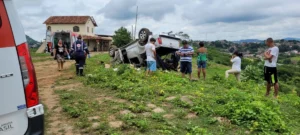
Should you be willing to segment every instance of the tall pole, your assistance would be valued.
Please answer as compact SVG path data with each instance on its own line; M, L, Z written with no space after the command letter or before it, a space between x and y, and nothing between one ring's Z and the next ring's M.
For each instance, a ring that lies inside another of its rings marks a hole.
M132 27L131 36L132 40L134 40L134 36L133 29L133 24Z
M135 41L136 31L137 24L138 14L138 7L137 5L136 13L136 17L135 28L134 35L134 39Z

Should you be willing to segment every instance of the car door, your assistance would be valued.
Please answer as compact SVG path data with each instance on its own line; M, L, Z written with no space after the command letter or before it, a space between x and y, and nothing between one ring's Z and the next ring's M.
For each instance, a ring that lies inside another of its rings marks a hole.
M21 44L26 42L25 35L20 35L19 30L24 32L20 22L16 17L16 13L14 9L14 6L11 0L0 0L0 135L21 135L25 133L28 127L28 119L26 111L27 111L23 81L19 59L17 50L16 45Z

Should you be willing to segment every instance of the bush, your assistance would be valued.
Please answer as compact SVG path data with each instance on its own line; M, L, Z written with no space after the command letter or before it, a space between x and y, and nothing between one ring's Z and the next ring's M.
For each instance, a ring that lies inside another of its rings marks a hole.
M284 93L287 94L292 92L293 90L292 86L289 85L284 83L281 83L280 86L279 91Z
M266 101L262 102L263 101L256 101L252 96L240 91L236 91L234 90L224 97L224 98L228 99L226 104L222 106L224 106L223 110L220 111L221 116L225 117L230 119L233 124L244 126L248 128L252 131L271 132L283 133L287 131L287 128L283 119L282 120L282 115L278 106L278 105L271 101L270 102ZM231 98L234 97L236 98Z
M248 81L252 80L256 82L263 82L264 77L263 74L263 66L259 66L249 65L245 68L246 69L242 71L242 73L241 77L242 81Z

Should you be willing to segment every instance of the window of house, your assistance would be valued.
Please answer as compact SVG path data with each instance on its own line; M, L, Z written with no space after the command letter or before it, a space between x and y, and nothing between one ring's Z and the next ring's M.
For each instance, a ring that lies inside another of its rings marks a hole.
M51 31L51 26L49 26L48 25L47 30Z
M74 26L73 28L73 32L79 32L80 30L78 26Z
M87 31L89 34L89 27L87 27Z

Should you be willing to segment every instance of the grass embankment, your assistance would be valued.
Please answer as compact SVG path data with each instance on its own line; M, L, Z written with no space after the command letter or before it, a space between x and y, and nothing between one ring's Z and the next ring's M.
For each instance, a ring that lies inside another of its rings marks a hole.
M53 57L48 53L36 53L37 49L32 49L31 47L30 52L30 53L32 60L34 63L39 62L50 60L53 60Z
M224 80L224 72L228 67L217 64L211 62L207 70L209 78L205 81L195 81L191 82L186 79L180 78L180 74L176 72L164 73L160 71L156 72L152 77L145 77L144 70L138 71L129 67L128 65L120 65L117 72L111 68L107 69L100 65L100 61L104 61L109 64L109 58L107 54L102 54L88 60L86 71L87 76L83 78L78 78L78 83L83 82L84 86L69 90L68 89L56 91L60 96L61 104L64 112L75 124L82 133L93 134L200 134L276 134L280 133L285 134L300 134L300 119L299 115L300 103L300 99L295 93L287 94L280 93L280 96L278 100L268 97L264 97L265 89L263 82L259 84L252 82L245 82L237 83L232 77L228 80ZM68 85L68 78L62 78L57 82L65 82L57 85ZM194 68L193 76L196 76L196 68Z

